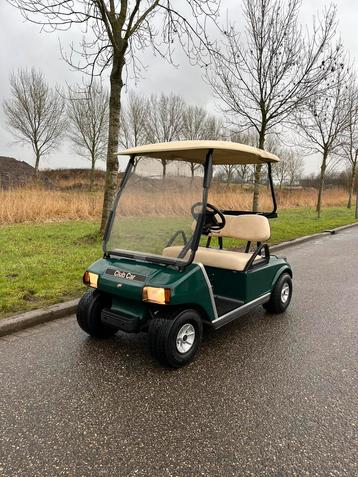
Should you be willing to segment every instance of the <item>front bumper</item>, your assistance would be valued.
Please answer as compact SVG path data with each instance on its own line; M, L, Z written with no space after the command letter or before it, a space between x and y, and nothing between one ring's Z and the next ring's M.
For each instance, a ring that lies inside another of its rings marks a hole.
M104 324L109 325L118 329L119 330L130 333L132 332L135 333L140 331L140 327L141 321L139 316L128 315L122 312L118 313L112 311L107 308L102 310L101 316L101 320Z

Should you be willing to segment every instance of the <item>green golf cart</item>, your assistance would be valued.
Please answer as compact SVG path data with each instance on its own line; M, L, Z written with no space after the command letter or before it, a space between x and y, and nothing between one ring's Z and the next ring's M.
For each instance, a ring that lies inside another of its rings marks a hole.
M140 146L118 153L127 164L104 234L102 258L91 265L84 274L83 282L90 287L80 300L77 311L77 319L80 327L93 338L108 338L118 331L131 332L148 331L151 353L164 364L178 367L191 361L201 342L204 325L219 329L261 304L269 313L283 313L289 305L292 293L292 270L286 259L271 255L266 241L270 238L270 227L268 219L276 217L276 202L270 165L280 160L275 155L246 145L223 141L179 141ZM254 213L237 209L237 204L245 191L237 185L228 186L217 179L225 168L249 165L266 163L273 207L271 211Z

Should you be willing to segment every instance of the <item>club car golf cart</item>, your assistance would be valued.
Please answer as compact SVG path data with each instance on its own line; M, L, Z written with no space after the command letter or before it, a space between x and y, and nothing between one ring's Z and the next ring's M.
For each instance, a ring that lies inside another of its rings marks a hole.
M153 355L163 363L176 368L188 362L192 359L200 344L204 324L217 329L262 304L270 313L283 313L290 303L292 291L292 269L285 259L271 255L266 241L270 238L269 217L276 217L276 203L270 165L280 159L265 151L237 143L218 141L180 141L167 143L140 146L118 153L129 158L106 228L103 244L104 257L89 266L83 277L84 283L90 287L78 303L77 316L79 326L94 338L108 338L119 330L130 332L148 331L150 347ZM232 188L215 179L223 168L229 166L267 163L273 208L271 212L253 213L236 210L242 188ZM224 210L212 204L216 200L225 204ZM236 251L245 244L244 251Z

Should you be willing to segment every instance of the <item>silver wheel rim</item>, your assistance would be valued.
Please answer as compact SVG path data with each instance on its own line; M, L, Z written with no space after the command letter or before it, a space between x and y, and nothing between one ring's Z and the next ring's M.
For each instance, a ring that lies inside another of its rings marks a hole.
M195 339L195 329L193 325L189 323L185 323L180 329L177 335L176 340L176 347L179 353L183 354L188 352L193 346Z
M288 301L290 294L290 288L288 283L284 283L284 284L281 291L281 300L284 304Z

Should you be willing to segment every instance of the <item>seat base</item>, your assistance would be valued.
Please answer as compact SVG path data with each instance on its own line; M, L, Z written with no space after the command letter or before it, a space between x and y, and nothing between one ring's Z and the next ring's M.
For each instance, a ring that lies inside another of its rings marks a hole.
M232 251L211 248L199 247L194 257L194 261L202 263L204 265L223 269L239 271L243 271L252 255L252 253L247 253ZM178 256L183 247L181 246L173 246L167 247L163 250L163 256L175 258ZM257 256L254 261L261 259L263 257Z

